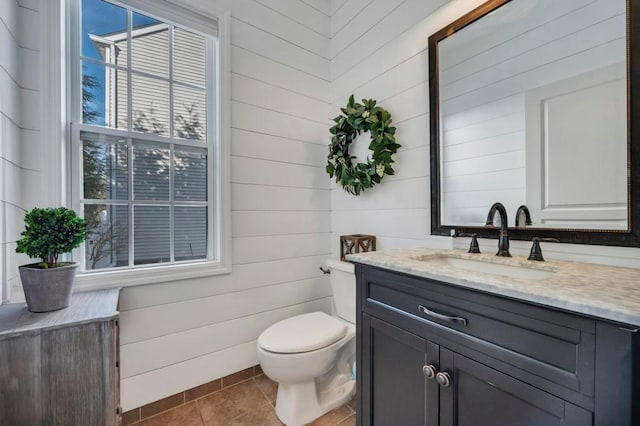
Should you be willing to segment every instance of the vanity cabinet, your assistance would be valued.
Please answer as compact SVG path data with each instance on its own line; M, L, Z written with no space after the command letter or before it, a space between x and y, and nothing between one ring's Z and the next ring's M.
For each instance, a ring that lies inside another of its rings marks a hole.
M633 365L640 355L637 333L620 325L464 288L425 278L421 278L361 264L356 264L358 308L358 371L359 425L496 426L538 426L637 425L640 419L632 398L638 398L638 368Z

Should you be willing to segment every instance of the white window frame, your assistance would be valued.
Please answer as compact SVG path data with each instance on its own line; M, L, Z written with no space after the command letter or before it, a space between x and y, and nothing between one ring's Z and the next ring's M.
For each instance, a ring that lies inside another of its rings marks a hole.
M79 273L76 280L78 287L84 289L130 286L188 279L231 273L230 183L229 122L230 101L229 90L230 15L229 10L218 10L207 5L207 10L184 5L180 0L135 0L108 0L113 3L189 30L195 28L196 32L202 32L203 22L217 22L217 36L215 41L214 56L207 64L209 73L215 70L213 78L208 78L207 99L208 109L207 132L214 142L210 151L208 175L209 191L209 227L214 237L208 244L208 253L217 255L215 259L167 264L137 265L123 269L104 269ZM45 10L54 23L62 21L62 25L44 29L63 52L67 52L66 58L53 55L44 55L45 65L57 66L60 72L54 74L60 77L50 97L45 97L44 111L53 106L58 100L58 112L66 99L80 98L79 83L81 76L80 53L81 28L73 22L79 22L80 13L78 0L59 0L58 5ZM62 134L66 143L49 145L44 153L59 161L51 170L59 172L53 182L59 182L61 188L67 188L58 194L50 194L46 203L70 206L80 213L81 173L82 150L79 139L80 130L91 131L92 126L79 123L72 124L68 118L80 116L72 108L80 108L80 104L73 105L70 101L62 109L66 114L62 121L53 114L43 115L44 127ZM74 259L84 261L82 249L73 253ZM54 83L55 78L43 76L44 84ZM109 134L111 129L100 127L99 134ZM189 16L193 17L196 26L190 25ZM152 140L154 136L146 134L143 139ZM70 174L63 176L63 170L70 170ZM169 142L169 138L162 138L164 144Z

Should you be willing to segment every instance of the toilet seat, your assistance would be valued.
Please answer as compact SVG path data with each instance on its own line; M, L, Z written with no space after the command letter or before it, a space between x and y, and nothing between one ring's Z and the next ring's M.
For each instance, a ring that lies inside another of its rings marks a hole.
M309 352L324 348L343 338L347 333L347 326L341 321L323 312L314 312L285 319L267 328L260 336L257 344L265 351L276 353L291 354Z

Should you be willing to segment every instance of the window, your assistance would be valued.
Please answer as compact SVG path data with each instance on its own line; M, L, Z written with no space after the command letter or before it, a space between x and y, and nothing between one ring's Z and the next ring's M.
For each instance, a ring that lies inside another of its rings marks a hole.
M165 2L86 0L76 0L70 11L70 70L69 74L72 145L72 172L71 185L75 206L84 217L87 224L87 238L80 255L84 272L128 271L146 267L220 263L222 255L223 181L219 125L216 65L216 21L203 22L203 18ZM128 3L149 5L154 14L127 7ZM172 18L182 17L182 23L160 17L162 11ZM183 22L205 29L191 28Z

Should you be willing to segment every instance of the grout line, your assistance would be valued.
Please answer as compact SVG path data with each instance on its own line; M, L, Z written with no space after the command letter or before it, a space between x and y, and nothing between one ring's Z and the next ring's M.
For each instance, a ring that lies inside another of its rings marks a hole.
M256 376L255 376L251 379L253 379L254 383L257 387L267 402L273 407L274 407L270 400L266 394L261 387L260 387L255 379Z
M195 402L196 406L196 410L200 419L202 425L206 424L205 423L202 413L201 408L200 410L200 405L198 402L199 399L202 399L200 398L198 398L192 401ZM204 396L202 398L203 398L206 396L210 395L212 394L208 394Z

